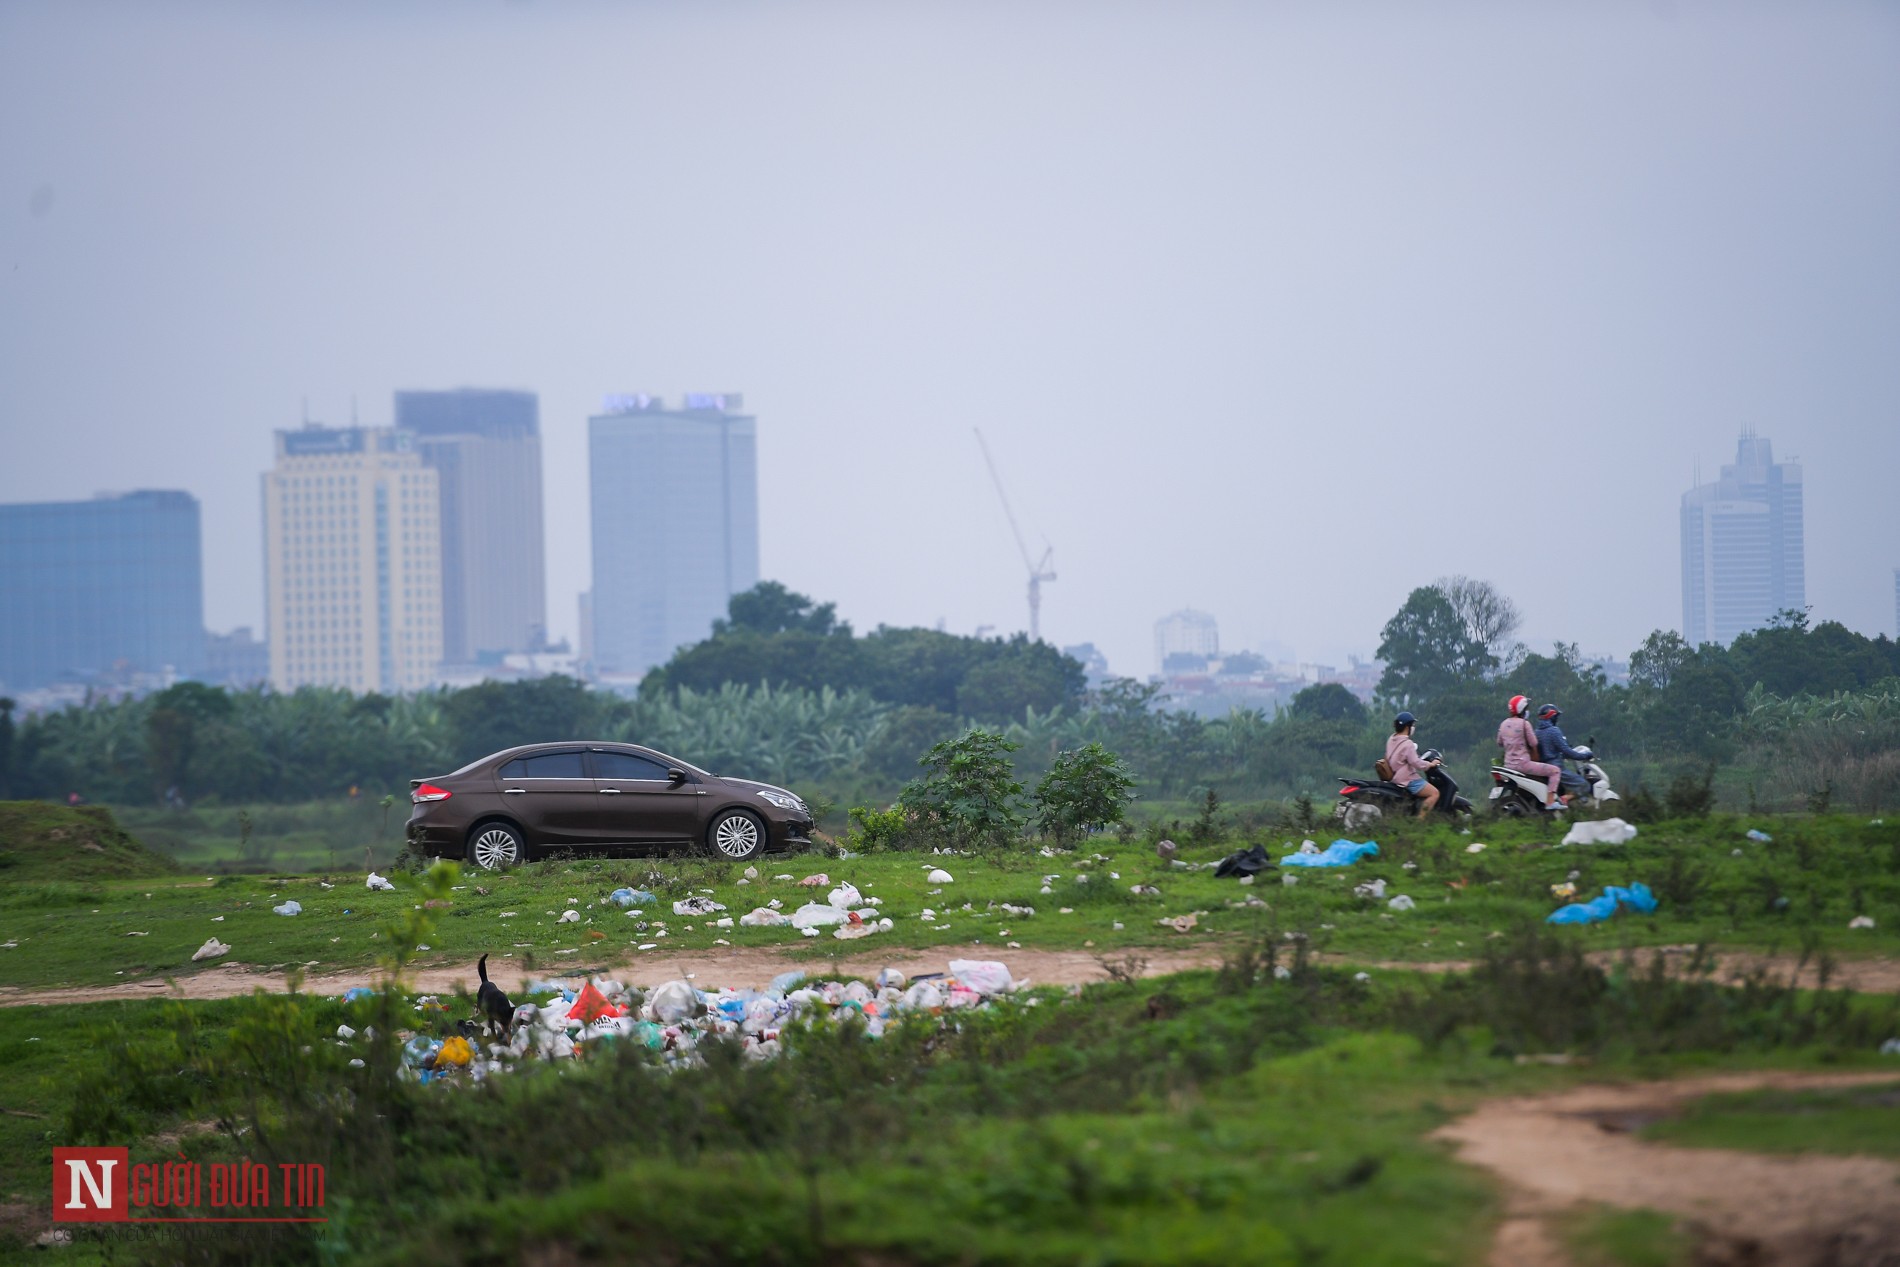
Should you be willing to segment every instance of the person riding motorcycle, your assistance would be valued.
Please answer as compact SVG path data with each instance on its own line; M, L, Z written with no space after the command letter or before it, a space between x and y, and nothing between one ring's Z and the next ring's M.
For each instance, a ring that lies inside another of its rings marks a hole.
M1543 806L1544 810L1562 810L1565 804L1557 799L1562 771L1560 766L1536 760L1533 755L1539 751L1537 736L1528 718L1531 708L1531 701L1525 695L1514 695L1507 704L1509 715L1501 724L1497 734L1497 743L1504 751L1503 764L1511 770L1546 779L1548 788Z
M1425 778L1426 772L1442 763L1436 760L1426 761L1421 755L1417 744L1412 735L1417 719L1410 711L1403 711L1394 718L1394 732L1387 740L1385 759L1392 771L1391 781L1405 788L1418 802L1418 817L1423 818L1430 814L1439 800L1440 791Z
M1562 767L1563 760L1588 761L1592 754L1572 748L1557 723L1563 711L1554 704L1548 703L1537 709L1535 731L1538 743L1538 755L1543 762L1560 766L1559 796L1568 805L1575 796L1587 790L1588 782L1584 777Z

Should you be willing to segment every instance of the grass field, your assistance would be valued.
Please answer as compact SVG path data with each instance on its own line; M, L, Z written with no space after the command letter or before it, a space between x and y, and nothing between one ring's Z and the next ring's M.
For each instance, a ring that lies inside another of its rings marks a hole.
M1708 1097L1689 1106L1682 1114L1649 1126L1644 1137L1692 1147L1743 1149L1760 1152L1860 1154L1900 1158L1900 1070L1893 1085L1832 1090L1762 1091Z
M761 859L749 883L741 866L708 860L619 858L547 861L501 875L465 874L420 961L466 962L485 952L528 968L566 968L717 946L771 946L812 960L889 945L1006 956L1011 947L1136 952L1270 930L1305 932L1319 948L1364 960L1439 962L1470 958L1485 941L1556 909L1550 886L1573 882L1584 899L1610 884L1647 883L1662 902L1659 911L1566 930L1566 935L1591 948L1698 943L1856 955L1900 952L1900 827L1845 817L1768 820L1773 842L1749 841L1743 821L1721 818L1655 825L1623 846L1559 847L1560 825L1488 822L1465 835L1450 827L1387 823L1380 856L1346 868L1268 874L1251 886L1164 864L1145 845L1102 837L1073 852L1042 857L1033 846L976 858L888 852L842 860L817 854ZM219 962L320 973L369 965L390 949L383 926L411 897L365 890L361 871L276 876L184 875L0 884L0 987L108 984L203 970L190 956L213 935L234 949ZM776 899L787 912L827 892L787 881L820 872L880 899L895 928L849 944L791 929L738 927L736 917ZM691 895L712 896L736 925L673 915L671 903ZM662 902L628 914L605 902L621 886L649 889ZM1182 850L1181 861L1203 867L1246 840ZM1299 846L1297 837L1256 834L1276 857ZM1187 935L1156 922L1189 913L1198 921ZM1358 897L1355 885L1383 879L1385 898ZM271 909L291 898L303 914L279 917ZM925 877L940 865L955 881L934 886ZM1388 909L1399 893L1415 900L1412 911ZM1848 928L1856 915L1874 919L1874 928ZM572 906L579 922L556 922ZM1004 903L1036 913L1004 913Z

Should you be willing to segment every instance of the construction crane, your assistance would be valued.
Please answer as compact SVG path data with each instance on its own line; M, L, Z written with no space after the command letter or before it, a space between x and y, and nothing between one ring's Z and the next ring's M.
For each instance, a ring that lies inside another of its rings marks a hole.
M1050 567L1053 550L1052 546L1047 546L1040 560L1032 562L1030 554L1011 507L988 446L979 428L973 428L985 461L1028 573L1029 634L1032 641L1040 641L1039 616L1041 598L1040 589L1043 582L1058 579Z

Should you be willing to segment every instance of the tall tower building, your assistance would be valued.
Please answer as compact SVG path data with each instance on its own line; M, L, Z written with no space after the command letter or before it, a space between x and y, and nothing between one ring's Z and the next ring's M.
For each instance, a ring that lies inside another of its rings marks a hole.
M1722 466L1719 480L1698 485L1682 495L1681 528L1684 637L1692 646L1712 641L1726 646L1739 634L1762 626L1780 610L1805 608L1802 469L1797 461L1774 462L1770 441L1745 431L1739 440L1736 464Z
M442 658L441 544L437 472L424 464L410 433L394 428L308 426L276 433L276 466L263 477L270 682L281 691L308 685L340 686L355 691L411 691L431 684Z
M412 433L423 463L437 472L441 536L443 660L466 665L500 653L539 650L545 640L546 598L543 499L537 397L532 392L465 388L445 391L398 391L395 395L395 427Z
M592 654L601 673L639 674L666 661L678 648L707 638L714 620L725 617L730 596L754 586L759 580L755 418L739 413L743 398L735 394L688 394L681 409L667 409L658 397L610 396L603 412L589 420L593 579L591 595Z
M1181 655L1210 659L1219 656L1217 621L1211 614L1183 608L1158 620L1154 626L1157 671L1166 673L1170 656Z
M57 682L143 674L194 675L202 666L204 643L200 506L196 499L183 491L140 491L83 501L0 505L0 687L23 691Z

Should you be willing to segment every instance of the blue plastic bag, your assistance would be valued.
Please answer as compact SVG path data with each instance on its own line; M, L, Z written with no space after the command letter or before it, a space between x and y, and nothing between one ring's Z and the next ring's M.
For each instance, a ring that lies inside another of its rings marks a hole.
M1349 865L1365 857L1378 855L1379 849L1376 843L1371 841L1361 843L1340 839L1334 841L1325 849L1313 854L1297 853L1281 858L1280 866L1315 867L1332 867Z
M1656 911L1659 903L1646 885L1638 882L1626 888L1621 886L1608 886L1602 895L1590 902L1568 904L1549 915L1546 922L1556 924L1592 924L1609 919L1623 906L1635 912L1646 914Z
M648 891L623 887L612 892L608 899L623 908L630 908L637 905L653 905L657 900L656 896Z

